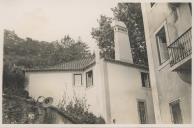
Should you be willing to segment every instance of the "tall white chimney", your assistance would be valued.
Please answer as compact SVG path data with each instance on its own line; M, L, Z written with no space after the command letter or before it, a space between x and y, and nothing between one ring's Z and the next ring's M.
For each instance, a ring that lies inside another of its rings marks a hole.
M123 61L124 62L133 63L133 60L131 50L128 34L128 31L126 26L123 22L115 20L114 19L112 26L114 29L114 35L115 51L115 60Z

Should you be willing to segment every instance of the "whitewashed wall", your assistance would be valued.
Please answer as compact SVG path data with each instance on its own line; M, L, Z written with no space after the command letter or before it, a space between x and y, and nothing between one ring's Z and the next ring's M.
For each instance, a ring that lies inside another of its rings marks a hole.
M146 102L148 123L155 123L153 107L151 91L151 89L149 88L142 87L140 70L132 67L120 65L118 64L114 64L107 62L108 82L109 84L110 102L111 120L116 119L116 123L131 123L129 124L136 123L140 123L137 104L138 99L141 100L145 100Z
M63 72L65 71L57 72L51 72L53 71L45 72L27 72L26 75L27 76L29 80L27 88L26 88L29 92L30 96L34 97L36 99L40 96L49 97L53 97L54 99L54 103L52 104L56 105L63 99L61 98L65 96L66 102L68 102L75 96L79 98L81 98L85 97L87 101L86 101L89 106L89 111L94 113L95 115L105 117L103 102L103 98L102 96L104 95L101 88L100 82L98 82L100 77L99 76L100 72L97 71L99 70L98 66L94 66L90 68L89 68L83 72ZM92 70L93 72L93 86L86 88L86 72ZM82 75L82 85L78 86L74 86L73 77L74 74L78 74L81 73Z
M30 96L37 98L40 96L48 97L50 96L54 98L54 102L55 106L61 99L62 101L62 97L66 95L67 99L72 97L74 95L74 91L72 90L75 90L73 84L73 74L75 73L69 72L32 72L25 74L27 75L29 79L29 83L27 89L29 92ZM75 87L77 91L76 94L81 93L81 91L83 96L84 94L84 84L83 86Z
M183 119L183 123L191 123L191 84L183 81L177 72L173 72L169 70L170 68L169 60L163 64L159 66L159 60L158 56L157 45L155 36L156 32L160 29L163 24L167 27L167 42L168 46L171 43L190 27L191 27L191 13L188 4L182 4L178 9L178 17L176 21L174 16L173 16L170 8L169 8L167 3L156 3L151 9L150 4L143 3L142 6L144 22L144 26L145 32L147 49L148 53L149 67L151 75L151 84L154 89L153 94L154 100L156 123L172 123L172 116L170 110L169 103L177 99L180 99L180 103L181 111ZM189 72L187 75L188 78L192 76Z

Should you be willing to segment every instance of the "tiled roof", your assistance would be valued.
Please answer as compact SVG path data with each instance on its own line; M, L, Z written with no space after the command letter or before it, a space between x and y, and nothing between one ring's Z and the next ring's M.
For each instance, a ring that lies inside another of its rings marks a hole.
M94 64L95 64L95 56L90 56L90 57L79 59L81 60L76 60L60 64L53 66L51 66L43 68L34 68L26 69L24 70L28 72L33 71L81 71L85 69Z
M25 69L26 72L30 72L45 71L82 71L91 66L95 64L96 63L95 58L95 56L90 56L90 57L79 59L81 60L76 60L60 64L53 66L51 66L43 68L35 68ZM118 60L108 59L103 59L106 61L112 63L121 65L126 66L132 67L140 69L148 70L148 67L146 66L140 65L124 62Z

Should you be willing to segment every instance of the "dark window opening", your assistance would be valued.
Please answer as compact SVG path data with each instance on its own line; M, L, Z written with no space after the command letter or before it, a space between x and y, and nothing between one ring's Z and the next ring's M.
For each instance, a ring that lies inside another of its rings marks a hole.
M142 83L142 87L145 87L150 88L150 82L149 77L149 73L141 72L141 77Z
M93 86L93 74L92 70L87 72L86 73L86 86L87 88L91 86Z
M163 26L157 34L156 33L156 38L158 50L160 64L164 63L166 61L170 58L169 57L167 46L167 41L166 36L165 29Z
M192 5L193 4L189 3L189 6L191 14L192 14Z
M180 105L180 101L178 99L177 101L173 101L175 102L170 103L171 112L172 116L172 120L174 124L182 124L182 118Z

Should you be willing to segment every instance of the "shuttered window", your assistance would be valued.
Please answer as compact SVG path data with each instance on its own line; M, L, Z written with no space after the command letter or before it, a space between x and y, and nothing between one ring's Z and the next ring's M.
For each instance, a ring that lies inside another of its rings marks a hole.
M74 74L74 85L77 86L81 86L82 84L82 75L80 74Z

